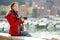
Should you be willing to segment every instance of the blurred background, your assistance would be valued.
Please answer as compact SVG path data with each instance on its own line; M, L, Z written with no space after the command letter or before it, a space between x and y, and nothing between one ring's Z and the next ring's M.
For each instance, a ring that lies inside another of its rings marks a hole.
M19 8L20 14L21 16L26 17L27 17L27 21L26 19L24 23L25 29L25 30L29 32L33 37L43 38L50 38L54 37L59 38L60 36L60 0L0 0L0 32L7 33L8 33L9 29L9 25L7 21L3 18L7 12L8 12L10 8L9 7L12 2L18 2L19 3L19 7L20 9ZM47 36L48 37L46 37L46 36Z
M56 16L60 16L60 0L0 0L0 15L5 15L9 9L10 4L13 2L17 1L19 4L20 9L20 13L24 16L38 18L36 17L41 17L51 15Z

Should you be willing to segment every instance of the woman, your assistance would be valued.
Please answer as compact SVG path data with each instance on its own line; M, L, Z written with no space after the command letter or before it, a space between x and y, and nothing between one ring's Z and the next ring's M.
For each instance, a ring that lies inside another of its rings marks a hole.
M24 20L23 18L19 18L18 15L18 4L19 3L16 2L12 3L10 7L11 9L7 15L5 17L10 25L9 34L11 34L11 36L20 36L18 35L22 36L20 35L25 36L27 36L25 35L29 33L25 32L24 33L24 28L23 24Z

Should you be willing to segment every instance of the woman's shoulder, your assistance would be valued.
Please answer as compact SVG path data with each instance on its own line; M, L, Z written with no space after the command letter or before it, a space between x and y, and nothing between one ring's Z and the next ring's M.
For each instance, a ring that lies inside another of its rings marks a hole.
M13 14L13 11L11 9L8 14Z
M5 18L8 17L13 17L14 16L12 11L10 10L6 16L5 14Z
M11 9L8 14L8 15L13 16L14 16L13 11Z

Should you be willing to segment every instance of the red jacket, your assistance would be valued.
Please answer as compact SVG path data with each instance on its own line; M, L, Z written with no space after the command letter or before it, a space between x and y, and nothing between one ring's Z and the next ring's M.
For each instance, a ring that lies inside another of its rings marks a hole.
M18 30L18 24L21 24L22 23L21 19L17 20L16 19L15 14L14 16L13 12L10 11L8 14L8 15L5 16L5 17L10 25L9 34L11 34L13 36L18 36L19 35ZM22 27L22 29L23 29L23 28Z

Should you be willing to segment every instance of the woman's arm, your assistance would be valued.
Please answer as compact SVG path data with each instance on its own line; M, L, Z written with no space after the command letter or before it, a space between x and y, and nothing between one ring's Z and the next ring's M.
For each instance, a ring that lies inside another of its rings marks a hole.
M23 20L19 19L16 21L15 22L15 17L11 14L6 16L5 17L9 23L11 27L12 26L15 26L22 23L22 21Z

